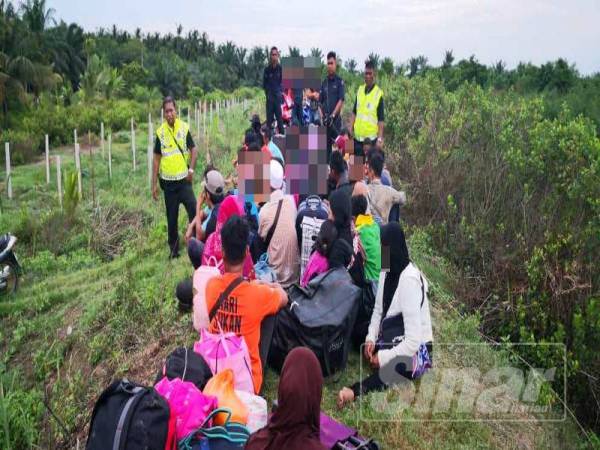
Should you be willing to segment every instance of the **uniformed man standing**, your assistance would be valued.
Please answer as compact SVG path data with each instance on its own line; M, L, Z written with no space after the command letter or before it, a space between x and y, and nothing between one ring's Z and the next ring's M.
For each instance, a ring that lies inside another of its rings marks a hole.
M337 137L340 133L342 128L341 111L343 106L345 95L345 89L344 82L337 74L337 56L334 51L330 51L327 55L327 77L323 80L318 97L321 107L323 122L327 128L327 160L329 161L332 149L332 145Z
M155 142L152 184L152 195L154 200L158 200L157 180L163 190L166 209L168 232L168 242L170 250L170 258L179 257L178 215L180 203L184 205L190 222L194 219L196 210L196 200L192 187L192 182L197 156L197 151L189 129L189 125L178 118L176 114L176 105L174 99L167 96L163 101L163 110L166 121L157 129Z
M282 68L279 62L279 52L277 47L272 47L270 53L270 62L264 70L263 77L263 87L266 98L266 121L269 127L272 125L274 118L276 119L279 134L284 134L284 130L281 110L282 98Z
M370 60L365 63L364 78L365 84L361 85L358 89L349 128L354 136L354 154L364 156L363 143L368 137L372 141L380 148L383 144L384 120L384 105L383 92L380 87L375 84L375 74L374 67Z

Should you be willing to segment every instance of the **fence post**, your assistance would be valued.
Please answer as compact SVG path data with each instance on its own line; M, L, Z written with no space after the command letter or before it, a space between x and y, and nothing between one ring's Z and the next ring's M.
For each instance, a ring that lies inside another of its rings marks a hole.
M161 126L162 124L163 122L164 124L164 112L162 108L161 109Z
M112 152L111 154L112 146L112 133L109 133L108 138L108 168L109 180L113 179L112 178Z
M63 204L62 185L62 181L61 160L60 155L56 155L57 178L57 189L58 193L59 203L61 210L63 209Z
M75 160L77 175L78 185L78 189L79 197L82 198L82 182L81 169L80 152L80 148L79 143L75 144Z
M105 151L104 132L104 124L102 121L100 127L100 131L101 137L100 135L101 143L101 147L102 157L104 160L105 156Z
M151 119L151 114L149 114L149 123L148 125L149 135L147 151L147 161L148 179L149 187L151 187L152 179L152 169L153 169L152 165L153 161L153 138L154 134L153 129L153 125Z
M6 167L7 190L8 198L12 200L12 177L11 173L10 154L10 145L7 141L5 144Z
M137 170L136 169L136 150L135 139L134 120L132 116L131 121L131 147L132 153L133 171Z
M46 176L47 184L51 183L50 182L50 170L49 149L49 137L47 133L45 136L45 154L46 172Z

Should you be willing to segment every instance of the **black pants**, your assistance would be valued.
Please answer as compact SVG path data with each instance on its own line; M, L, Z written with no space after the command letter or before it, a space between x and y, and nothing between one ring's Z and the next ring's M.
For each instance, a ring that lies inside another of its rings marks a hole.
M284 130L282 118L281 107L281 94L276 95L268 94L266 100L266 123L270 127L274 119L277 121L278 133L280 134L284 134Z
M191 310L193 302L193 283L191 278L188 278L178 283L176 287L176 297L179 302L179 306L180 310L186 312Z
M384 390L389 386L381 380L378 370L360 382L355 383L351 388L354 394L355 398L373 391L379 391ZM399 365L395 368L399 376L397 384L409 383L412 379L412 371L404 367L398 367ZM432 343L426 343L430 358L433 360L432 355Z
M169 181L161 180L160 185L163 190L166 209L168 233L168 242L171 252L171 256L177 256L179 253L179 240L178 227L179 205L183 204L188 214L188 218L190 222L194 219L196 211L196 199L191 184L186 179L177 181Z
M363 142L354 139L354 155L359 156L363 156L364 158Z

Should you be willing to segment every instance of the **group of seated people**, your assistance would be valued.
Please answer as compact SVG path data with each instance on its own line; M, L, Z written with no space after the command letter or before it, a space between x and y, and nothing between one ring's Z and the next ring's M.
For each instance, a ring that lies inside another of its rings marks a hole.
M221 305L218 320L206 321L206 311L196 311L197 288L189 278L178 284L176 294L180 304L193 309L195 328L207 327L210 332L229 331L244 337L249 351L255 393L260 393L274 315L288 304L287 289L293 285L306 286L314 276L330 269L345 267L356 285L362 288L369 286L373 289L375 304L364 342L364 358L375 369L394 363L395 358L402 357L414 360L424 357L430 364L433 341L426 279L410 260L404 233L399 221L399 207L407 201L405 193L392 188L390 174L385 168L385 156L382 150L367 143L364 180L350 180L342 133L336 144L329 163L329 195L302 196L287 194L283 156L273 143L270 129L260 126L260 120L254 117L245 138L246 151L268 151L270 155L270 200L258 205L228 190L223 175L213 166L205 170L195 218L189 225L186 235L188 253L195 270L205 266L217 267L219 274L208 280L204 288L205 309L210 310L230 283L241 276L245 280L231 292L229 300ZM294 378L303 378L317 390L312 397L320 402L322 379L317 359L306 355L304 350L293 357L306 362L286 362L283 369L280 390L303 389L301 384L296 386L285 378L287 366L296 365ZM337 400L340 407L371 391L384 389L388 384L376 369L371 376L339 391ZM275 275L276 282L258 279L254 269L257 262L251 250L256 239L265 240L268 263ZM301 219L309 211L318 211L314 216L322 221L314 241L302 242ZM404 330L402 338L387 346L380 344L384 324L402 317ZM414 379L418 375L409 363L395 368L403 378ZM285 428L267 427L273 432L287 433ZM276 439L265 431L258 439ZM309 254L303 259L303 248L309 248ZM305 393L286 394L292 399Z

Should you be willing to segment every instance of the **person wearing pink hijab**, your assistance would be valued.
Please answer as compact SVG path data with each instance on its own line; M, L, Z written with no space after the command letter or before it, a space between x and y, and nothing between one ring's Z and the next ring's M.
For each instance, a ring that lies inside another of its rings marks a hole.
M219 208L216 223L215 231L208 238L205 244L202 260L202 265L214 265L216 260L217 266L222 274L224 273L222 248L221 237L221 230L229 218L235 215L243 217L245 216L241 200L236 195L230 195L224 199ZM245 258L243 270L243 277L250 279L255 279L254 268L250 254L248 253Z

